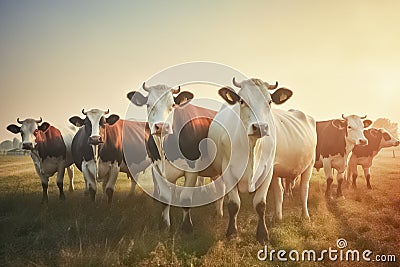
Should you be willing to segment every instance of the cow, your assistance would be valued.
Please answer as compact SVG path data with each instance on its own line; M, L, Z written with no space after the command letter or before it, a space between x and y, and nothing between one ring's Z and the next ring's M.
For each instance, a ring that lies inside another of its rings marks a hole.
M133 177L132 182L134 184L138 174L146 169L151 163L146 150L145 143L148 138L149 134L146 130L146 123L134 121L122 120L115 114L105 117L110 112L97 109L93 109L85 112L83 108L82 113L86 117L83 119L78 116L73 116L68 120L74 125L80 128L76 134L72 142L72 153L74 161L78 169L82 171L91 200L95 201L97 186L97 182L102 182L103 190L106 193L109 205L112 201L113 195L118 173L121 171L128 173L128 177ZM123 146L135 150L135 161L127 165L124 159Z
M399 146L399 140L392 136L388 131L384 129L371 128L364 131L364 135L368 140L368 145L362 146L356 145L353 150L348 163L346 174L347 181L350 182L350 178L352 178L352 184L353 188L356 188L356 181L358 174L357 165L361 165L363 169L368 189L372 189L370 182L370 169L374 158L382 148L392 147Z
M287 101L292 95L292 91L286 88L278 88L278 83L272 85L259 79L249 79L238 83L233 77L233 84L240 89L237 94L231 87L224 87L219 90L219 94L231 107L223 106L217 114L211 124L208 137L213 141L217 149L215 158L211 166L221 175L228 192L228 200L229 222L226 235L228 238L237 233L237 217L240 207L240 201L239 192L255 192L253 199L253 206L258 216L258 222L256 237L259 242L264 242L268 240L268 233L265 220L266 195L271 184L274 193L278 220L282 218L282 205L283 191L279 181L282 176L291 180L301 174L303 213L304 217L309 218L307 204L309 181L314 162L316 142L315 123L314 119L299 111L294 110L286 111L271 109L272 103L279 105ZM269 90L275 90L272 94Z
M42 203L48 203L48 182L50 177L57 173L57 177L56 182L59 189L59 200L65 200L65 196L63 188L65 169L67 169L68 175L70 180L69 191L74 191L74 170L72 165L73 163L71 152L71 142L75 132L70 129L64 129L55 127L47 122L43 122L42 117L38 120L29 118L21 121L18 117L17 122L22 125L9 124L6 129L15 134L20 133L22 138L22 148L29 151L35 167L36 172L40 178L43 190Z
M365 120L366 116L362 117L355 115L344 116L342 113L342 119L337 119L317 122L317 137L316 160L314 167L318 170L323 167L327 181L327 185L325 195L327 199L331 199L331 185L333 181L333 176L332 169L336 169L338 173L337 174L338 187L336 196L339 198L343 198L342 185L344 178L344 173L346 169L347 161L349 154L353 149L355 145L367 145L368 141L363 133L363 129L371 125L373 121L369 120Z
M214 173L208 173L207 168L197 172L200 163L205 161L199 148L200 142L208 136L208 132L209 126L217 111L215 111L190 104L189 101L195 96L190 92L186 91L180 92L180 87L175 89L163 84L159 85L147 86L144 82L141 88L149 94L146 96L137 91L132 91L127 94L127 98L136 106L147 106L147 110L148 120L151 136L147 145L150 156L153 163L152 167L153 179L163 178L158 183L158 192L159 196L155 195L163 204L160 226L161 229L170 228L170 206L173 194L169 188L163 186L163 181L167 181L171 183L175 184L178 178L185 176L184 187L195 187L199 175L209 177L213 177ZM180 197L180 203L183 207L183 217L182 230L187 233L194 231L189 208L192 202L191 190L182 190ZM222 213L222 206L219 211Z

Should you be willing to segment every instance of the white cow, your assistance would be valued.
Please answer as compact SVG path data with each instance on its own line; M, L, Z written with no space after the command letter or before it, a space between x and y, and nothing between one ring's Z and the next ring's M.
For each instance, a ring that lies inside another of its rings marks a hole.
M223 106L214 118L209 131L209 137L214 143L209 142L209 150L216 145L216 156L212 166L221 176L228 192L228 209L230 218L226 236L229 237L237 232L237 216L240 206L239 192L255 192L253 199L253 206L259 217L256 237L258 241L265 242L268 238L268 233L265 223L265 212L267 191L273 179L275 155L278 151L283 154L277 157L277 169L280 177L293 178L294 169L288 170L298 161L304 165L295 172L304 173L304 181L309 179L309 169L313 162L312 152L298 160L293 158L285 159L285 154L290 153L290 149L297 149L285 143L291 137L296 138L296 133L289 130L300 121L307 121L303 129L312 136L313 121L300 112L292 111L286 113L282 111L271 112L271 103L279 104L283 103L291 97L292 93L289 89L280 88L270 95L269 90L277 89L278 84L272 85L257 79L250 79L238 83L233 79L234 85L241 88L237 94L229 87L220 88L219 93L226 102L233 107ZM315 145L311 136L310 141L304 141L304 145L311 148ZM290 133L289 137L278 137L278 130ZM304 191L308 188L308 183L304 183ZM285 167L285 161L289 161L290 166ZM279 139L282 148L277 148ZM283 194L282 190L276 196Z

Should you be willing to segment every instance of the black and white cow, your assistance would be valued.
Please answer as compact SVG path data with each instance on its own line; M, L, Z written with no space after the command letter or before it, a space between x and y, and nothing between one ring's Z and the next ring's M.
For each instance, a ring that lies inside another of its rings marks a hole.
M73 161L71 153L71 144L75 132L67 128L61 130L51 125L47 122L42 122L42 117L38 120L28 118L22 121L20 121L18 117L17 122L22 126L18 126L14 124L8 125L7 130L15 134L20 133L22 138L22 148L30 151L31 157L34 163L35 169L41 180L43 192L42 202L48 202L48 184L49 178L57 172L57 185L59 189L59 198L64 201L65 198L63 187L63 182L66 168L70 179L69 191L73 191L74 189L73 181L74 177Z
M83 119L77 116L71 117L69 120L72 124L80 128L72 142L72 153L74 161L77 166L83 173L90 197L94 202L97 189L97 182L102 182L103 190L107 195L108 199L108 203L111 203L117 178L120 171L126 172L129 176L133 177L132 184L139 173L145 170L151 163L150 159L147 154L145 143L148 138L149 133L145 131L147 123L134 121L120 120L118 115L113 114L106 118L105 115L109 114L109 110L105 111L94 109L86 112L82 109L82 113L87 117ZM135 151L135 162L130 162L129 171L124 160L123 146L128 146Z

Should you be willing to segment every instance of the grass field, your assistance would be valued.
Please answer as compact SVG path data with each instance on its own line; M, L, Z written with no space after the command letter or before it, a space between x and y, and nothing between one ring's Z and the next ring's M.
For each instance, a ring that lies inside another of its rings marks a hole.
M119 176L114 201L111 206L106 204L106 197L99 193L96 203L91 203L83 193L84 184L81 172L76 171L76 190L72 193L66 191L66 202L58 201L58 191L53 177L50 182L49 191L49 205L41 205L41 186L29 157L0 157L0 265L13 266L229 266L400 266L400 150L396 150L398 157L392 159L392 149L382 151L374 161L371 182L374 190L367 190L364 177L359 177L357 191L350 188L343 191L346 199L327 202L324 197L325 182L322 170L318 173L314 171L310 186L309 207L311 222L302 221L299 199L299 189L295 187L293 200L284 199L284 220L279 223L269 222L270 241L267 245L269 250L273 249L298 250L311 249L321 251L330 247L336 248L337 238L347 239L348 249L371 250L373 254L396 255L397 263L310 261L302 262L258 261L257 252L265 246L255 242L255 231L257 218L252 208L251 196L242 194L242 204L238 220L239 234L237 238L227 241L225 236L228 220L227 209L222 219L216 218L214 204L192 209L192 217L194 225L194 233L190 235L181 234L180 227L182 212L179 208L171 209L172 230L167 233L158 231L158 225L160 214L160 205L138 189L134 197L128 197L130 183L124 174ZM68 178L63 187L68 189ZM270 200L267 207L271 215ZM150 171L144 174L150 178Z

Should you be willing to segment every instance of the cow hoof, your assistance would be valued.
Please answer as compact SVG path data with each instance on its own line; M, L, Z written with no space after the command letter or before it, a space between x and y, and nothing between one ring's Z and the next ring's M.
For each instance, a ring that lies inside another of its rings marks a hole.
M339 201L341 201L345 200L345 197L342 195L338 195L336 199Z
M159 225L159 230L163 232L168 232L170 227L163 219L161 219Z
M372 190L372 186L371 185L367 185L367 189Z
M228 228L228 230L226 234L226 238L229 240L236 237L237 235L237 229L232 227L233 228Z
M75 191L74 190L74 188L73 187L69 187L68 191L71 192Z
M96 191L91 188L89 188L89 194L90 200L94 202L95 201Z
M106 190L106 194L108 198L108 204L111 204L112 202L113 194L114 190L110 188L107 188Z
M42 204L48 204L48 198L44 198L46 197L42 198L41 203Z
M59 200L64 201L66 199L64 194L60 194L59 199Z
M269 237L268 232L266 228L262 227L260 229L260 226L257 230L256 237L257 241L262 244L266 243L269 239Z
M190 220L185 220L182 225L182 229L185 234L192 234L193 232L193 225Z

